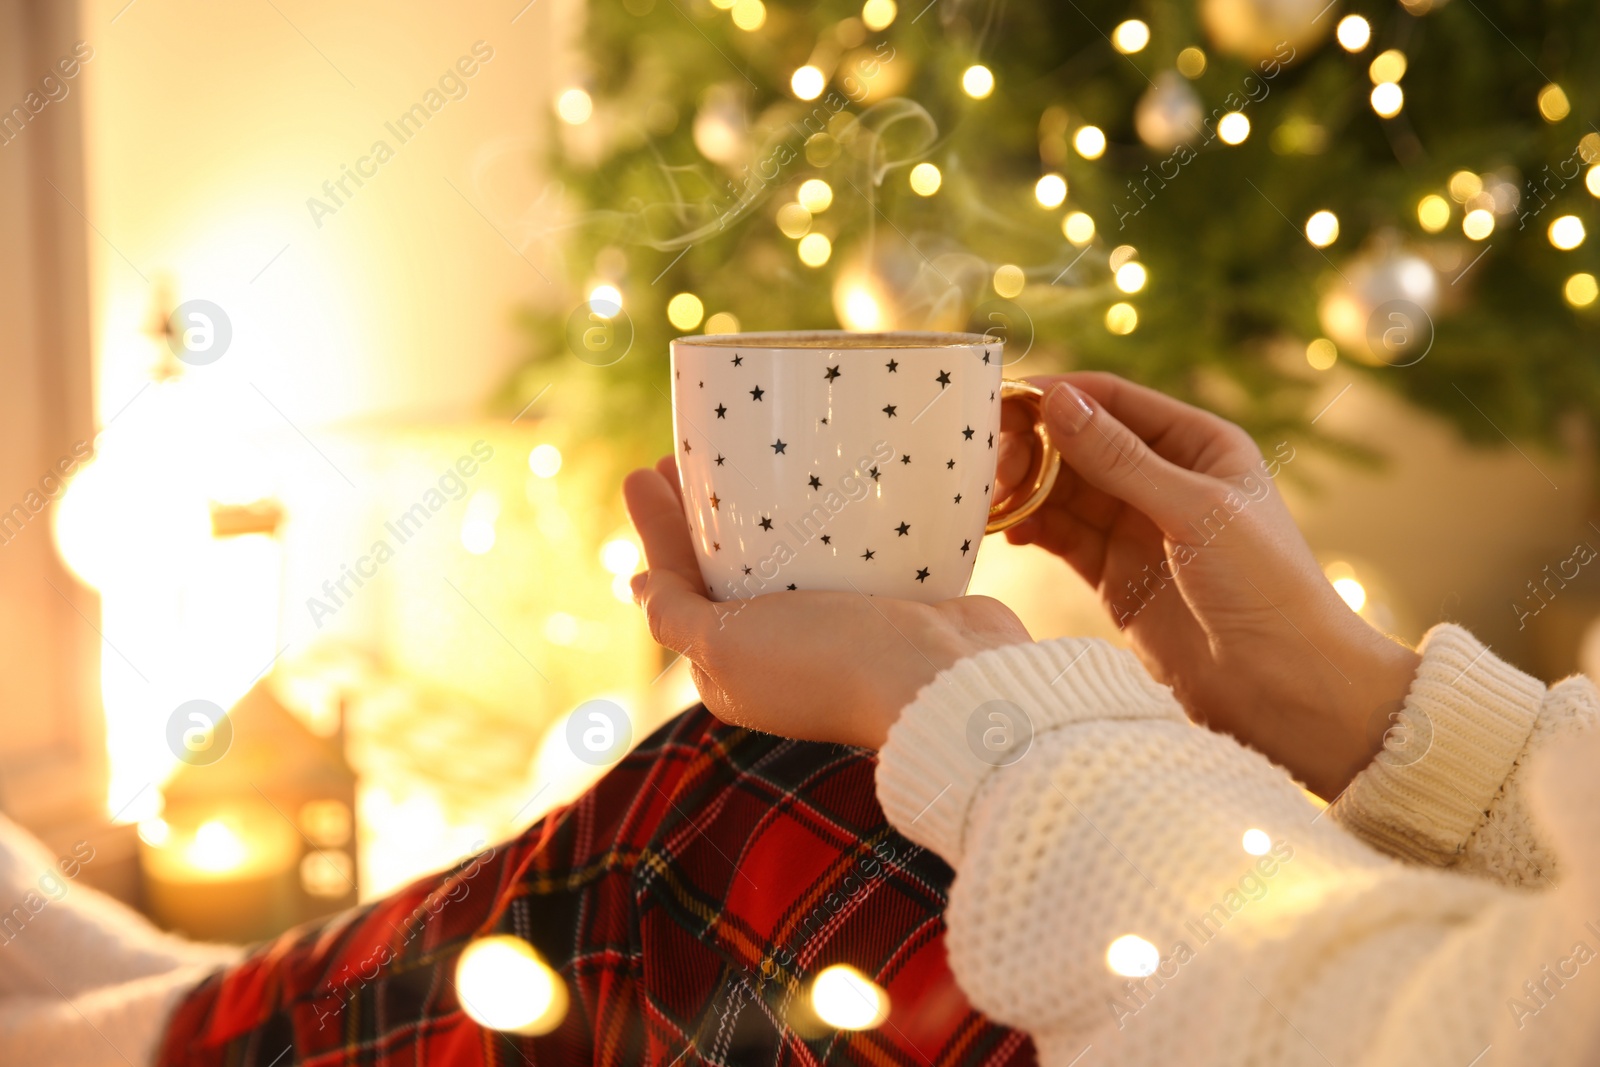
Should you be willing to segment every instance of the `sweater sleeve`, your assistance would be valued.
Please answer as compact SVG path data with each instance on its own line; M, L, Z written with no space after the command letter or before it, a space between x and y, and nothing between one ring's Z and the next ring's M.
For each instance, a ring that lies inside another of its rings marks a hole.
M1493 655L1490 649L1459 626L1444 624L1431 629L1421 645L1422 663L1405 701L1385 736L1385 748L1330 808L1334 819L1380 850L1408 861L1478 873L1511 885L1530 885L1554 876L1556 858L1531 816L1528 765L1535 753L1561 745L1600 723L1600 695L1588 679L1578 675L1550 688Z
M1530 892L1398 861L1382 854L1320 811L1283 771L1231 739L1188 724L1177 701L1127 654L1099 641L1066 640L992 650L959 662L925 687L892 730L881 755L877 793L890 820L910 838L939 852L957 868L946 917L952 969L976 1007L1033 1035L1044 1064L1327 1064L1592 1064L1600 980L1576 980L1600 955L1600 764L1600 737L1578 737L1554 766L1529 772L1526 806L1553 830L1549 844L1570 866L1561 886Z

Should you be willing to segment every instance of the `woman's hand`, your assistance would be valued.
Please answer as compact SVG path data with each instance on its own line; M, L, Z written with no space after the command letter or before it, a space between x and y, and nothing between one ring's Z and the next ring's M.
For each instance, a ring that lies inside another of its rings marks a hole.
M707 599L680 493L674 459L665 457L654 470L635 470L624 482L625 501L644 547L648 569L633 578L634 597L644 607L654 639L689 659L694 680L704 702L717 717L732 724L791 737L879 748L900 712L939 671L980 650L1031 640L1021 622L1002 603L986 597L964 597L930 605L853 593L801 591L776 593L745 600L715 603Z
M1380 747L1388 714L1407 693L1419 660L1414 652L1372 628L1346 605L1326 580L1272 482L1294 453L1286 443L1267 460L1244 430L1218 417L1107 373L1077 373L1032 380L1047 391L1044 409L1051 436L1064 457L1063 471L1045 507L1006 534L1013 543L1035 543L1066 560L1093 587L1152 675L1172 687L1194 720L1230 734L1282 764L1316 792L1331 799L1371 760Z

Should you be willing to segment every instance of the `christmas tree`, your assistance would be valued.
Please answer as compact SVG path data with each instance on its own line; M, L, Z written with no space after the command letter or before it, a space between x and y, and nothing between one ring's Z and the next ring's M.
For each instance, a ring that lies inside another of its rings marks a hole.
M966 328L1005 336L1011 377L1075 368L1106 368L1226 414L1259 436L1306 432L1317 376L1341 361L1453 420L1471 439L1549 438L1565 412L1593 413L1600 398L1600 257L1587 237L1600 196L1600 6L1553 0L1410 0L1349 6L1313 0L1012 4L968 0L766 3L761 0L625 0L589 5L583 39L588 79L561 92L546 168L557 183L547 240L566 304L546 299L525 314L530 357L502 398L515 411L556 379L559 410L618 443L618 462L649 460L671 445L666 342L682 333L801 328Z

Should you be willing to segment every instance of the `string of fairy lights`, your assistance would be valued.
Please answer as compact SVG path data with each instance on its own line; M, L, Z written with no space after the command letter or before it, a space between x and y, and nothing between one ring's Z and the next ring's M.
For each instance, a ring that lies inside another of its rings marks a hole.
M1101 159L1110 147L1106 132L1092 123L1071 124L1066 109L1051 106L1040 118L1040 157L1048 169L1036 180L1031 194L1039 209L1060 213L1060 233L1077 250L1094 243L1101 232L1092 214L1070 201L1065 165L1068 150L1088 164ZM1441 236L1454 224L1470 242L1485 242L1516 213L1520 192L1515 174L1462 170L1452 173L1444 187L1421 196L1414 207L1415 226L1426 236ZM1200 134L1198 98L1183 84L1203 77L1210 63L1203 48L1188 44L1173 57L1173 72L1161 76L1140 106L1155 113L1148 123L1139 115L1138 134L1149 146L1167 148ZM1401 48L1387 48L1365 58L1377 39L1371 21L1352 13L1339 20L1333 37L1346 54L1366 59L1370 110L1382 120L1394 120L1405 110L1408 57ZM808 177L776 211L775 222L803 266L816 271L834 261L835 241L817 223L834 202L834 188L821 177ZM1113 295L1104 312L1105 329L1123 336L1139 328L1139 310L1130 298L1149 291L1153 279L1133 246L1122 244L1107 251ZM1314 338L1304 349L1309 366L1324 371L1335 364L1342 349L1358 345L1355 323L1362 308L1335 300L1322 309L1323 329L1331 336ZM843 270L835 290L835 309L847 329L870 330L896 325L871 287ZM737 333L740 320L726 309L709 315L700 295L681 291L665 303L665 316L675 330ZM1341 220L1330 206L1311 212L1298 227L1307 242L1318 250L1334 247L1341 239ZM768 24L768 10L763 0L710 0L739 30L754 34ZM788 89L797 101L815 101L827 91L834 76L815 61L792 70ZM1588 238L1583 219L1570 211L1550 220L1544 230L1551 247L1563 252L1577 250ZM900 13L895 0L865 0L858 18L845 19L858 39L863 30L880 33L894 24ZM1154 38L1149 24L1137 18L1120 22L1108 35L1112 46L1125 56L1145 52ZM591 121L595 105L584 88L570 87L558 93L554 109L563 122L576 126ZM1566 277L1561 294L1573 309L1589 309L1600 297L1600 287L1593 273L1575 270ZM992 97L998 84L995 70L975 62L959 72L959 91L976 102ZM935 198L946 185L938 164L924 160L906 170L903 179L916 197ZM1253 134L1251 118L1241 109L1224 112L1214 123L1215 140L1226 146L1243 145ZM1600 134L1590 132L1581 139L1575 151L1587 169L1583 182L1591 195L1600 199ZM1548 124L1560 123L1572 108L1564 88L1551 82L1537 94L1538 113ZM996 296L1012 300L1029 284L1024 269L1005 262L992 270L991 286ZM1391 254L1392 264L1377 264L1375 271L1410 276L1424 290L1419 271L1434 267ZM591 283L591 308L621 307L621 292L608 280ZM1273 138L1320 137L1322 130L1293 128L1286 122ZM1404 6L1415 16L1433 8L1430 0L1412 0Z

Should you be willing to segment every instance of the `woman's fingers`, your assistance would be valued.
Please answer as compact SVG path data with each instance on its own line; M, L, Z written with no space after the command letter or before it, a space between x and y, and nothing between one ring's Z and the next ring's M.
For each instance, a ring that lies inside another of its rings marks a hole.
M665 646L687 654L701 645L708 628L715 623L715 608L704 594L704 585L681 503L670 482L659 470L640 470L633 471L624 481L624 497L630 515L644 547L648 571L634 579L633 588L646 613L654 639Z
M1253 441L1241 428L1219 416L1113 374L1102 372L1077 372L1038 380L1034 383L1047 390L1057 381L1067 381L1101 406L1148 445L1157 455L1182 468L1204 474L1232 475L1260 457Z
M1141 511L1165 530L1176 530L1196 514L1209 509L1201 506L1214 491L1215 480L1172 463L1150 447L1145 440L1112 414L1104 404L1060 378L1048 388L1043 411L1051 436L1065 463L1087 483Z

